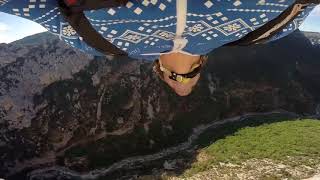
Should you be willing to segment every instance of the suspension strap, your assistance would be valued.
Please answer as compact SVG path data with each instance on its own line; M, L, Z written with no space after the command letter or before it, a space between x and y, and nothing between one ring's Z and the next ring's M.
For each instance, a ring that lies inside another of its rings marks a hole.
M297 0L296 2L284 11L276 18L270 21L256 30L253 31L249 33L244 37L239 40L235 41L231 43L227 44L227 46L232 45L244 45L257 44L266 42L277 33L279 32L284 28L300 14L308 5L313 4L320 4L320 0Z
M106 55L114 55L125 56L128 54L121 50L107 40L93 28L91 24L82 11L87 10L99 9L109 7L116 7L123 4L126 0L67 0L59 0L59 8L65 19L72 27L83 39L88 45L102 53Z
M117 7L127 5L125 4L129 1L127 0L62 0L67 7L68 7L71 12L80 12L90 10L95 10L104 8Z

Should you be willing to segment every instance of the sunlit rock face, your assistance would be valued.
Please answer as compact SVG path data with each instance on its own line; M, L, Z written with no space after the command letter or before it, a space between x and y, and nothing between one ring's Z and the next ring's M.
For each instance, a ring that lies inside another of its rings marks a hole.
M0 162L0 177L19 178L28 179L40 169L57 165L67 170L84 173L101 168L106 168L126 158L156 153L186 141L193 132L193 128L216 121L250 112L264 112L281 109L305 115L319 112L320 92L320 48L314 45L299 31L287 37L272 43L247 47L222 47L210 54L209 60L202 73L200 82L190 96L178 98L152 71L152 63L139 60L135 60L124 57L109 58L88 56L66 45L53 36L45 33L9 44L0 44ZM54 171L42 175L48 177L57 177L59 173ZM124 174L119 172L116 177Z
M42 91L46 87L56 81L72 78L72 74L77 73L87 65L93 58L75 51L69 48L61 41L48 33L44 33L9 44L1 44L0 49L0 79L1 77L0 93L1 97L0 101L0 105L6 113L3 120L4 120L9 129L22 129L31 125L31 119L34 118L37 111L34 106L33 101L34 96Z

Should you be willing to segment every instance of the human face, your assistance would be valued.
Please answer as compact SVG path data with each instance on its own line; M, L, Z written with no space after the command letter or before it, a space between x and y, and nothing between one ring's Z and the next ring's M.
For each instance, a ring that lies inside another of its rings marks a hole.
M163 80L174 90L177 95L182 96L186 96L190 94L195 86L199 80L200 76L200 74L197 75L193 78L187 83L181 83L177 81L175 81L169 78L169 75L165 74L164 75Z
M185 96L189 95L192 91L193 88L197 83L200 77L200 74L197 74L194 78L190 78L188 82L179 82L172 79L169 77L173 74L170 73L173 72L177 74L187 74L191 72L197 67L199 67L199 65L202 65L203 59L200 58L200 54L199 56L193 56L180 53L172 53L168 54L165 54L160 56L158 63L161 72L158 72L158 73L163 81L167 83L179 96Z

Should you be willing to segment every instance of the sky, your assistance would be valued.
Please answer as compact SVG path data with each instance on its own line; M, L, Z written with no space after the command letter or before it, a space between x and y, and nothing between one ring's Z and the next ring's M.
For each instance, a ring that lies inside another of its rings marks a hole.
M19 17L3 13L0 12L0 43L9 43L13 41L17 40L30 35L46 31L47 30L40 25L39 25L29 20Z
M30 35L46 31L47 30L40 25L39 25L31 21L15 16L3 13L0 12L0 43L9 43L13 41L17 40ZM314 9L302 25L301 24L300 30L305 31L320 32L320 5Z

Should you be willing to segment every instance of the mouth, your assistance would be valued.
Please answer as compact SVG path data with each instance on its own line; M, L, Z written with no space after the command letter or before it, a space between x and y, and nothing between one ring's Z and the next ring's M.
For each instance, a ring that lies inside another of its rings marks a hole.
M175 91L177 95L182 96L187 96L192 92L179 92Z
M195 88L197 83L191 82L190 82L187 84L185 84L179 83L170 79L168 80L170 81L165 81L167 84L177 95L182 96L186 96L190 95Z
M180 96L185 96L189 95L192 91L191 89L178 88L176 87L174 88L172 88L176 93L177 94Z

